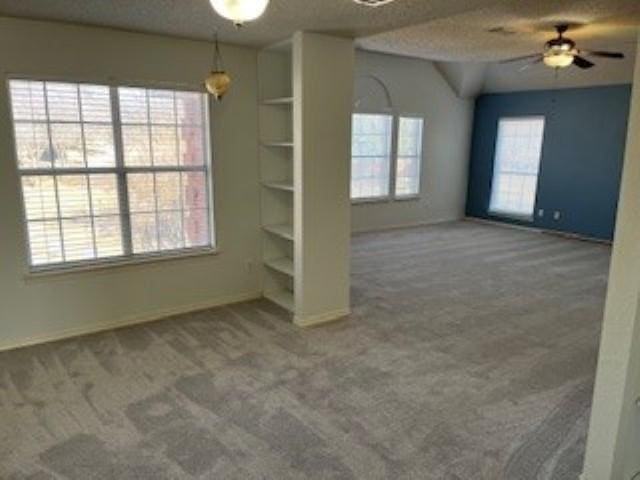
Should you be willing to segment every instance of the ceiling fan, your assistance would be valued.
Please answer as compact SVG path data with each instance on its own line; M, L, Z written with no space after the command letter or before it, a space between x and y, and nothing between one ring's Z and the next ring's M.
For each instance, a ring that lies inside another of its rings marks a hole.
M576 48L576 43L572 40L563 36L569 28L569 24L560 24L555 27L557 33L557 37L550 40L545 44L543 52L514 58L503 61L499 63L507 63L518 62L526 60L532 60L522 68L523 69L535 64L543 62L546 65L553 68L561 68L568 67L572 64L581 69L588 69L596 65L584 57L600 57L618 59L624 58L624 53L615 52L582 50Z

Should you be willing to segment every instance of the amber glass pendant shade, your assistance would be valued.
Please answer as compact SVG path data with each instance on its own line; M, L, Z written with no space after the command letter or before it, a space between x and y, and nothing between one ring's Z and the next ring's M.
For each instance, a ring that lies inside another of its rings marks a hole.
M231 78L224 68L220 51L217 33L215 39L214 62L214 68L205 79L205 86L207 90L216 100L220 101L228 91L232 82Z

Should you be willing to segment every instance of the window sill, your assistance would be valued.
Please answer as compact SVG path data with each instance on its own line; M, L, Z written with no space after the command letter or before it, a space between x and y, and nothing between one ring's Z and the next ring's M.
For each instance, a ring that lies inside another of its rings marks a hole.
M23 277L25 281L32 281L54 277L86 273L95 273L132 267L147 265L151 265L185 259L217 255L221 252L216 248L207 248L195 249L187 251L179 251L171 253L142 255L137 257L127 258L120 257L116 259L81 263L66 266L44 267L27 272Z
M535 220L533 216L521 215L505 212L495 211L491 211L487 213L491 217L498 219L502 219L518 221L522 222L531 223Z
M384 196L386 197L376 197L364 198L352 199L351 202L352 205L370 204L375 203L387 203L392 201L392 198L388 196Z
M413 201L420 200L422 197L418 194L414 194L410 195L397 196L392 200L395 201L401 202L408 201Z
M422 197L418 194L414 195L409 195L393 197L388 196L386 197L379 197L356 199L352 199L351 203L353 206L367 204L386 203L402 202L409 201L413 201L420 200Z

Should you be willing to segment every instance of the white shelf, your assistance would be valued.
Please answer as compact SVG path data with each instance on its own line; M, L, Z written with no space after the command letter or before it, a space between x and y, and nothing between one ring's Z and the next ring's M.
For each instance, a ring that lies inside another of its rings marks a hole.
M266 188L285 191L292 192L294 191L294 187L292 183L284 182L262 182L262 185Z
M291 105L293 102L293 97L281 97L277 98L274 98L263 100L262 104L265 105L274 105L278 106L278 105L282 106Z
M280 258L271 260L264 260L265 265L271 269L289 276L293 277L294 273L294 264L292 259L287 257Z
M274 235L278 236L287 240L293 241L293 226L288 224L281 224L277 225L273 225L263 226L264 230Z
M294 143L285 141L286 142L262 142L262 145L266 147L283 148L292 148L294 147Z
M290 312L294 312L294 297L292 292L285 290L277 290L279 291L266 292L263 294L265 298L271 301L277 305L289 311Z

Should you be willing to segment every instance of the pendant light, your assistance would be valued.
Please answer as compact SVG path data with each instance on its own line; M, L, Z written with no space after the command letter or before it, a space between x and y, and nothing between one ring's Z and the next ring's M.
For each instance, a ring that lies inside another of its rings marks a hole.
M255 20L263 14L270 0L210 0L212 7L219 15L232 21L238 27L242 26L245 22Z
M215 37L214 58L214 69L209 74L205 80L205 88L213 95L216 100L220 101L227 92L231 84L231 77L225 71L219 47L218 37L217 32Z

